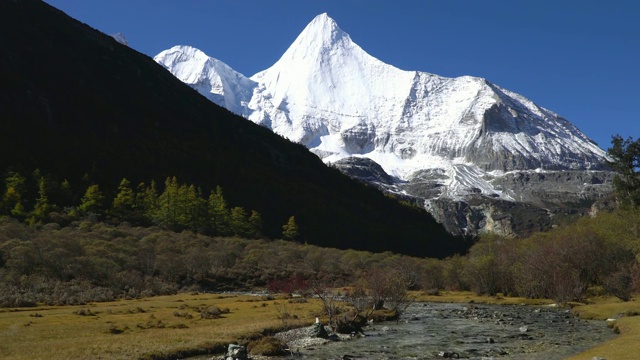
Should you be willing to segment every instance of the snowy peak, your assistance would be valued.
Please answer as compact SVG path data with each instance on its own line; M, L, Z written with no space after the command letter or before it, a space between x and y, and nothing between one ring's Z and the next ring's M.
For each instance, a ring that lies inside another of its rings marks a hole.
M401 112L403 101L409 94L415 73L400 70L384 63L368 54L361 48L326 15L322 14L316 17L301 33L277 62L271 67L250 78L259 83L249 106L251 112L248 119L270 128L293 141L312 147L321 145L322 149L334 153L361 153L366 150L360 145L367 147L373 144L358 144L344 151L334 148L339 139L322 138L343 132L358 132L362 129L373 129L372 123L380 118L380 112L397 114ZM311 108L315 109L312 118L303 113Z
M251 78L262 78L265 72L275 73L281 70L286 73L292 70L297 71L304 70L308 72L329 71L337 65L342 65L351 59L361 62L364 58L369 57L368 61L378 61L364 52L361 48L352 41L349 35L340 29L334 20L325 13L315 17L304 29L289 47L279 60L269 69L255 75Z
M330 47L343 41L351 41L349 35L342 31L338 26L336 22L325 13L324 13L317 16L307 25L294 42L291 47L312 46Z
M447 78L421 71L405 71L383 62L365 52L325 12L311 21L274 65L248 78L236 72L225 64L192 47L175 47L159 54L155 59L175 75L213 101L295 142L302 143L326 162L334 163L349 157L367 158L377 162L388 174L407 182L426 171L435 174L443 196L455 197L479 191L483 194L508 199L513 197L506 191L486 179L511 171L603 169L605 152L592 142L574 126L556 113L539 106L523 96L499 87L482 78L467 76Z
M239 114L243 114L243 106L250 98L255 83L221 61L210 57L199 49L189 46L175 46L170 49L164 51L155 56L154 60L170 71L179 79L192 87L213 102Z

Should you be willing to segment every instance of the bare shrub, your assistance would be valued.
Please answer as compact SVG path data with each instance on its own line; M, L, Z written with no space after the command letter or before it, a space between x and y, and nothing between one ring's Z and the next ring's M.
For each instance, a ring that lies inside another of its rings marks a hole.
M274 337L270 336L266 336L254 341L253 341L248 344L248 350L251 355L264 356L280 356L287 355L286 346L283 342Z
M149 317L149 319L146 323L142 324L135 325L139 328L144 330L149 329L161 329L166 327L166 323L165 325L161 320L156 318L152 313Z
M216 319L221 318L223 314L227 314L231 312L228 308L222 309L216 306L199 306L194 309L200 313L200 318L203 319Z
M631 280L632 282L630 271L626 269L621 269L617 271L610 274L603 279L603 285L606 290L611 294L623 301L627 301L631 300L632 295Z
M409 282L403 274L397 270L389 269L382 270L374 269L364 274L363 278L369 293L371 296L374 309L381 309L385 307L396 312L399 316L413 302L407 290Z
M317 281L312 283L311 288L313 294L319 298L321 302L322 306L323 313L328 317L329 327L335 331L336 327L336 316L340 313L340 309L338 305L340 296L339 294L327 285Z
M445 276L444 278L445 268L444 270L445 265L443 261L435 259L426 259L423 265L422 270L423 274L420 285L421 289L426 290L436 290L443 289L445 285Z
M274 302L273 304L277 314L278 319L281 321L283 328L288 329L296 326L295 324L299 323L297 315L293 314L289 307L289 302L284 302L282 303L278 302Z
M285 278L277 279L279 278L273 279L267 282L267 290L272 293L282 293L291 294L298 291L305 292L309 287L308 281L300 275L296 275Z
M172 313L175 317L179 317L187 319L192 319L193 317L192 315L187 312L181 311L176 311Z
M86 308L88 309L81 309L74 311L73 310L73 314L81 316L96 316L96 313L93 313L90 309Z
M127 326L118 326L114 324L111 324L108 329L107 332L111 334L121 334L131 329Z

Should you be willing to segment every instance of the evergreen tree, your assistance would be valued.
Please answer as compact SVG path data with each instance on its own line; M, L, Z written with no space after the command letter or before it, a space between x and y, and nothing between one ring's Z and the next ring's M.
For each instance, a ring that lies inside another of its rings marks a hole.
M294 216L291 216L288 221L284 226L283 224L283 231L282 235L284 239L289 240L294 240L300 235L299 233L299 229Z
M118 188L118 192L112 202L112 214L115 219L121 221L130 221L134 216L134 211L136 203L135 194L131 187L131 183L125 178L123 178L120 183Z
M254 238L258 238L262 236L262 218L260 213L254 210L252 210L249 220L250 231L249 236Z
M61 182L57 193L56 200L52 201L60 207L65 208L71 207L75 204L74 195L70 182L66 179Z
M635 207L640 206L640 138L634 141L629 137L624 141L620 135L615 135L612 140L612 147L608 149L608 153L614 160L608 163L617 174L613 182L619 202L624 206Z
M193 185L180 184L175 177L167 178L165 185L165 189L158 199L158 210L155 222L170 229L175 230L190 229L190 230L202 232L205 228L208 221L207 201L202 198L201 191Z
M40 177L38 184L38 197L36 201L32 215L31 221L35 223L44 220L48 217L52 210L52 206L49 200L48 191L49 186L45 177Z
M178 203L179 205L179 225L191 230L199 232L203 232L207 224L208 211L207 206L207 201L203 199L201 190L192 185L187 186L186 184L180 187Z
M163 192L158 199L158 210L154 217L154 223L167 228L175 230L178 223L178 200L180 187L177 181L176 177L168 177L165 181L165 187Z
M5 215L11 215L20 218L24 217L25 213L24 200L26 193L26 179L20 174L16 172L10 172L5 179L5 191L2 200L1 212Z
M144 182L139 184L135 202L136 202L137 218L148 223L152 223L154 221L156 214L159 210L159 201L155 181L151 181L150 185L147 187Z
M26 211L24 205L19 200L11 210L11 215L16 218L20 219L24 219L26 215Z
M98 184L93 184L88 187L83 197L82 197L80 206L77 208L86 215L91 214L100 215L104 208L104 202L105 198L99 188Z
M250 232L251 227L245 211L242 207L235 207L231 209L230 217L232 233L236 236L243 237L245 238L250 236L251 230Z
M214 192L213 190L208 200L209 217L213 235L229 235L231 231L230 228L230 213L223 195L222 188L219 185Z

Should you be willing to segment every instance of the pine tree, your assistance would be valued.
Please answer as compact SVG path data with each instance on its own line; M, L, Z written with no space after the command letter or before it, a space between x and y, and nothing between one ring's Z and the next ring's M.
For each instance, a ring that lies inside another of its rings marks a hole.
M77 208L86 215L92 214L97 215L101 215L104 208L104 201L105 197L100 190L98 184L93 184L88 187L83 197L82 197L80 206Z
M253 209L249 218L250 231L249 236L255 238L260 238L262 235L262 218L260 213L254 210Z
M151 181L150 185L147 187L144 182L140 183L138 186L138 190L136 194L136 203L137 217L140 221L144 221L151 224L154 221L156 214L159 210L159 201L155 181Z
M284 239L289 240L294 240L300 235L299 233L299 229L294 216L291 216L288 221L287 224L283 225L283 231L282 235Z
M5 191L2 200L1 213L5 215L11 215L20 218L24 217L25 213L24 201L24 197L26 194L26 179L20 174L16 172L10 172L5 179Z
M201 190L193 185L181 185L179 193L179 219L178 223L188 229L198 232L203 232L208 221L208 216L207 201L203 199Z
M180 187L176 178L177 177L168 177L165 181L165 189L158 199L158 210L154 217L154 223L170 229L176 229L178 222L177 215L178 217L178 205L177 203L179 195Z
M115 219L120 221L131 220L134 216L134 210L136 205L134 192L131 187L131 183L125 178L123 178L120 183L118 188L118 192L112 202L112 214Z
M250 230L251 227L246 214L245 210L241 207L235 207L231 209L230 217L232 233L236 236L242 237L244 238L249 237L251 231Z
M229 235L231 231L230 228L230 214L220 186L217 186L215 192L212 192L208 200L209 217L213 235Z
M60 207L65 208L71 207L75 204L73 191L70 182L65 178L60 184L58 191L57 201L53 201Z
M634 141L630 137L624 141L621 136L617 135L612 138L612 147L608 150L608 154L614 159L609 164L618 174L614 179L613 183L618 197L618 200L623 206L636 207L640 206L640 138Z
M32 215L32 222L37 222L45 220L48 217L52 210L52 206L50 203L48 193L48 185L45 177L40 177L38 184L38 197L35 204Z

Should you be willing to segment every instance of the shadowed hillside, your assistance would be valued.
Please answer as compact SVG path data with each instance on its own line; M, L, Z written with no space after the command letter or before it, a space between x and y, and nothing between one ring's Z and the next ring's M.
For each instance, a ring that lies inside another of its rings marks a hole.
M221 185L230 203L259 211L263 215L265 235L274 238L280 237L283 225L292 214L300 226L300 240L323 246L394 252L442 257L464 249L464 243L452 237L424 211L403 205L327 167L301 145L294 144L210 102L182 83L150 58L81 23L40 1L20 0L0 2L0 171L15 170L27 173L37 169L78 184L86 177L112 194L120 180L125 177L135 183L155 179L161 183L167 176L177 176L181 181L198 185L206 193L217 185Z

